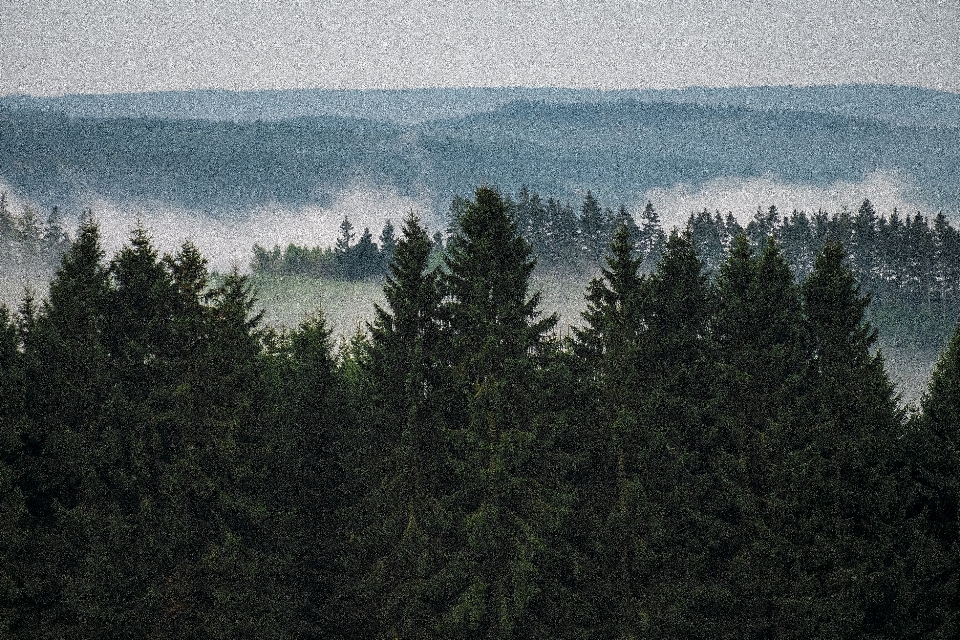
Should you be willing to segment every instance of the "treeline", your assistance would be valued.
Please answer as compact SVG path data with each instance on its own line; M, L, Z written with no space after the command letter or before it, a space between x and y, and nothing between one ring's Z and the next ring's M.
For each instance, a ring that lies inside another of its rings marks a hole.
M745 228L730 215L711 214L706 210L691 216L687 226L708 269L716 271L725 258L736 236L746 235L753 247L761 247L769 236L776 239L797 278L802 279L812 272L816 256L829 240L843 244L849 255L848 264L859 283L872 297L872 313L887 329L902 325L896 333L914 336L913 346L942 346L960 311L960 234L942 212L930 219L918 213L901 217L895 209L889 216L878 215L870 201L866 199L855 213L845 210L831 214L820 210L811 216L796 210L784 216L774 206L758 211Z
M18 215L10 210L6 193L0 193L0 267L7 269L23 267L38 267L42 271L53 270L69 245L69 239L62 225L62 216L57 208L53 208L45 220L41 220L37 211L30 207L25 207Z
M276 275L292 275L349 280L380 279L387 275L396 247L396 230L391 219L386 221L379 236L378 242L374 242L370 229L365 227L358 241L349 217L345 217L339 228L340 233L333 248L316 246L312 247L291 243L284 249L277 245L269 250L257 244L253 248L254 256L250 266L253 273ZM435 249L434 263L439 264L439 255L444 246L442 234L438 232L432 237Z
M905 415L872 345L877 334L863 318L867 305L840 244L828 242L799 284L776 240L755 249L739 235L711 279L689 233L671 233L652 272L643 273L635 239L626 225L617 229L601 275L589 284L584 322L569 339L559 340L528 289L533 254L502 196L485 186L464 207L439 269L430 266L434 243L413 215L404 222L374 321L335 355L321 315L286 334L262 329L247 281L235 273L211 288L203 259L191 246L160 259L142 230L107 264L93 223L83 225L41 304L27 298L18 312L0 317L0 498L0 636L12 638L185 637L224 638L592 638L940 638L958 634L958 525L960 332L942 357L919 412Z
M815 258L829 240L842 243L849 255L849 265L861 286L873 297L873 313L886 327L910 321L896 333L915 336L914 346L941 346L960 310L960 234L942 212L929 219L919 213L902 217L896 210L887 215L879 215L868 199L854 212L845 209L831 214L821 210L811 215L796 210L784 215L774 206L759 210L744 227L731 213L702 211L691 215L685 224L709 273L715 274L738 236L745 235L754 249L759 251L770 237L777 241L797 279L802 281L812 270ZM615 210L601 204L589 190L579 208L522 188L514 197L504 196L504 202L524 238L528 240L540 269L577 274L594 271L602 261L608 242L617 227L625 225L633 237L643 273L654 270L668 236L654 207L649 202L636 218L622 205ZM395 244L395 229L388 220L377 246L368 229L354 245L351 224L345 219L335 249L308 248L291 244L284 252L277 246L271 252L255 245L252 269L257 272L351 278L385 275ZM459 232L459 221L470 202L457 196L450 205L448 237ZM441 237L433 238L438 250L443 248Z
M396 244L395 228L389 219L385 224L379 238L379 244L374 243L369 228L365 228L358 241L354 242L356 236L349 218L345 217L340 226L340 234L333 248L309 247L290 243L285 250L276 245L271 251L255 243L253 250L254 256L251 266L252 272L276 275L297 275L352 280L364 279L384 276L392 259Z

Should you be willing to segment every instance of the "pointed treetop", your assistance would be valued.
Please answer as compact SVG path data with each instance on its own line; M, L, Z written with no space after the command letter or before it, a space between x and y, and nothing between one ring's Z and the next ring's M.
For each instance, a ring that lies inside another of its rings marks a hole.
M527 298L529 279L535 264L531 257L531 247L520 235L505 202L496 190L486 186L476 189L475 200L468 206L460 219L461 231L451 238L445 255L447 303L452 329L476 349L498 334L501 346L516 353L523 352L541 341L544 333L554 326L557 320L555 314L537 321L540 293Z
M842 244L830 239L816 257L813 270L801 286L806 314L818 343L817 348L821 357L847 352L851 349L858 350L861 356L865 357L877 338L877 331L863 318L870 303L870 294L860 296L860 287L846 262L847 256Z

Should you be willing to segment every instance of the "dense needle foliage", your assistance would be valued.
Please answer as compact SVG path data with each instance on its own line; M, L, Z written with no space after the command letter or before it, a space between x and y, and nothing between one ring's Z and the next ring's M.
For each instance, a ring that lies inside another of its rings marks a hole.
M960 489L960 333L945 351L919 413L906 416L884 371L852 260L838 242L827 241L798 283L782 243L738 234L712 272L699 255L696 232L643 235L659 222L651 208L638 229L623 212L599 274L589 285L583 322L566 341L551 333L557 318L542 315L528 282L536 260L517 209L541 207L532 193L513 203L484 186L460 210L441 265L435 258L436 243L412 214L391 246L384 300L371 324L335 354L321 313L293 331L278 333L262 327L250 286L238 273L211 284L203 257L188 243L176 255L160 257L142 229L107 263L94 222L85 220L41 303L28 297L16 312L0 311L0 636L12 638L452 638L906 638L947 638L957 633ZM604 211L591 196L583 211L600 234Z

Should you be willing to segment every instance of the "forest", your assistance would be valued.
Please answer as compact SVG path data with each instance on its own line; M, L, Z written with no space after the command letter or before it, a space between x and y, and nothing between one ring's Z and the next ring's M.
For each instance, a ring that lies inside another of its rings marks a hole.
M809 185L834 191L878 176L895 183L925 208L955 210L960 197L955 178L960 167L960 97L951 93L881 85L827 87L698 89L675 91L598 91L583 89L443 89L370 91L180 92L104 96L0 97L0 176L8 189L47 209L55 204L78 209L88 205L91 194L119 206L144 203L201 212L215 219L229 219L263 208L331 207L342 193L361 185L378 187L426 202L426 208L441 212L454 193L469 194L482 181L514 192L525 182L532 191L580 200L586 187L617 201L638 202L651 190L682 184L708 189L715 181L769 179L785 185Z
M643 232L622 223L607 231L602 270L586 289L586 311L570 337L560 339L529 286L538 239L526 240L518 203L486 186L456 205L455 225L437 265L436 244L413 213L403 221L383 283L385 301L364 331L336 349L321 311L294 331L265 328L247 277L235 272L214 281L201 254L188 242L177 254L160 256L142 227L108 261L94 220L86 218L60 262L43 301L27 296L16 311L0 310L0 631L4 638L528 638L944 638L958 635L960 332L948 342L918 411L902 409L874 346L877 333L865 318L870 293L917 284L904 272L858 283L867 245L827 235L799 270L785 219L771 216L766 238L748 227L728 240L722 258L701 240L721 227L714 215L663 238L653 264L648 263ZM848 218L911 238L921 222L877 218L866 204ZM935 295L957 280L948 273L915 302L955 316Z
M960 311L960 234L942 212L928 218L921 214L879 213L868 199L855 210L780 213L775 205L758 209L745 226L731 213L702 211L691 214L685 224L707 273L715 277L739 235L744 235L753 251L760 252L769 237L776 241L797 280L803 280L813 269L816 256L830 240L841 243L848 255L847 263L864 292L871 295L871 315L889 341L915 349L943 349ZM516 194L504 194L503 200L521 235L529 242L538 269L557 278L586 282L602 263L610 240L619 225L625 225L633 237L641 274L654 271L669 235L653 205L648 202L637 218L621 204L616 209L604 205L588 190L578 208L553 196L544 197L522 185ZM388 219L376 243L368 228L357 241L350 219L344 218L335 247L309 247L290 243L286 248L254 246L251 268L254 273L351 279L382 278L387 272L396 244L396 229ZM446 233L434 233L435 255L432 264L438 263L445 237L459 233L458 222L470 202L456 195L450 205Z

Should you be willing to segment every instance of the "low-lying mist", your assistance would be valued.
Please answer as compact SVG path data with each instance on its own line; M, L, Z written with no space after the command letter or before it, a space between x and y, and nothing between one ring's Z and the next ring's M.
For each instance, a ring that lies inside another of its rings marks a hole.
M338 194L330 205L292 207L268 203L220 217L202 211L174 207L165 202L119 201L93 195L80 199L78 210L66 212L65 227L72 232L83 209L89 208L100 225L103 245L108 257L125 244L138 222L145 227L160 252L175 252L187 239L195 244L209 260L211 269L224 272L234 267L247 272L255 243L268 248L292 243L309 246L333 246L344 216L349 217L357 237L369 226L375 241L388 218L397 226L410 211L416 211L432 232L446 228L446 212L433 210L430 197L416 198L402 195L394 188L360 180ZM640 201L633 203L632 212L637 216L648 200L654 204L666 229L683 226L690 214L702 210L730 212L745 225L758 209L774 205L784 214L796 209L811 213L820 209L831 212L846 208L853 211L868 197L880 214L888 214L896 209L902 213L936 213L918 196L917 189L898 175L877 171L858 182L840 182L825 186L787 183L774 178L721 178L696 186L680 184L648 190ZM8 208L16 212L34 204L16 193L0 179L0 192L7 192ZM576 210L581 203L571 202Z
M888 215L895 209L902 215L919 211L925 215L936 214L919 194L919 190L905 178L889 172L874 171L858 182L836 182L827 186L788 183L773 177L745 178L721 178L696 186L682 184L648 190L642 203L636 203L634 209L638 211L649 200L659 212L665 228L682 227L691 213L707 210L711 212L732 213L742 225L746 225L758 209L775 205L782 214L788 214L795 209L810 214L820 210L836 213L844 208L854 212L865 199L869 199L878 213Z
M345 216L351 220L357 239L367 226L376 239L388 218L399 228L402 220L411 211L417 212L432 232L440 227L426 200L399 195L396 190L358 182L337 195L330 206L303 206L294 208L268 203L224 216L214 216L206 212L175 207L163 202L149 202L134 200L119 201L96 196L82 197L80 209L68 213L65 225L71 234L77 226L83 209L90 209L99 225L103 247L109 258L124 245L138 224L144 226L160 253L175 253L187 240L196 245L209 262L211 270L223 272L235 267L244 272L248 271L254 243L269 248L277 245L284 247L291 243L310 246L333 246L340 231L339 227ZM8 194L8 209L18 212L27 206L37 209L36 204L20 196L0 180L0 191ZM42 219L48 212L40 212Z
M345 216L349 218L357 238L367 226L376 240L386 220L390 219L399 227L401 220L411 211L417 211L434 230L437 226L423 201L399 195L395 191L358 184L338 195L329 207L307 206L293 208L267 204L222 218L216 218L202 212L164 207L162 203L118 202L101 201L90 204L100 225L104 247L110 254L125 243L138 220L148 231L158 249L165 252L175 251L187 240L195 244L208 259L212 270L225 271L235 267L244 272L248 271L254 243L269 248L279 245L284 248L291 243L309 246L332 246L340 232L339 228Z
M309 206L294 208L268 204L219 218L204 212L173 207L163 202L120 201L91 197L84 202L99 223L103 247L108 258L125 244L138 223L144 225L159 252L176 252L185 241L192 241L209 261L211 270L222 272L235 268L248 272L254 243L269 248L279 245L333 246L344 216L349 217L357 237L368 226L376 239L388 218L398 225L411 210L418 213L432 232L446 228L445 212L432 210L429 198L405 197L392 188L358 182L337 195L329 207ZM934 214L907 181L891 173L873 172L859 182L839 182L825 187L788 183L772 178L723 178L697 186L680 184L651 190L631 209L636 217L648 199L659 212L665 229L683 226L691 213L702 210L730 212L745 226L758 209L775 205L784 215L795 209L809 212L855 210L865 198L871 200L879 214L888 215L892 212ZM293 327L321 306L337 338L349 338L373 316L373 304L383 300L379 284L370 282L345 287L345 283L325 282L310 283L302 278L271 281L262 278L256 282L269 325ZM538 268L531 281L531 291L542 291L541 310L560 315L557 331L564 336L581 323L585 289L592 274L560 275ZM914 401L925 387L936 353L917 353L890 345L882 345L888 360L888 370L903 392L904 400ZM7 264L0 282L0 301L15 309L23 298L25 287L41 298L53 273L49 265ZM16 213L33 204L0 182L0 192L7 192L8 209ZM72 234L82 211L66 212L62 225ZM580 202L570 202L578 210Z

